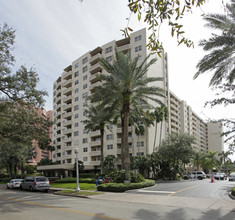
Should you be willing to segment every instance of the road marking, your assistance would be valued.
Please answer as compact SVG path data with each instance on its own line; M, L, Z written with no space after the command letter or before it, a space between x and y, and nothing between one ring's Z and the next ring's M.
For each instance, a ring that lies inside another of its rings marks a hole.
M166 194L171 194L175 192L167 191L151 191L140 189L135 191L139 192L150 193Z
M199 185L196 185L186 188L180 190L170 194L167 196L170 196L183 191L193 188Z
M45 208L49 208L62 211L78 214L92 217L96 217L101 219L110 220L123 220L125 219L116 218L108 216L107 216L96 214L80 211L78 211L70 209L62 208L49 205L27 201L4 196L0 196L0 198L3 198L11 201L18 202L31 205L43 207Z

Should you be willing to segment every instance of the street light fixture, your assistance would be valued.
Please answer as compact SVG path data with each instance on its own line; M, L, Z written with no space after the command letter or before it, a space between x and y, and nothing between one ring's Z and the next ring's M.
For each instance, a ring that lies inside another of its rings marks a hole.
M79 174L78 159L78 155L79 149L77 148L75 148L76 160L76 184L77 182L76 187L75 191L77 192L80 192L79 183Z

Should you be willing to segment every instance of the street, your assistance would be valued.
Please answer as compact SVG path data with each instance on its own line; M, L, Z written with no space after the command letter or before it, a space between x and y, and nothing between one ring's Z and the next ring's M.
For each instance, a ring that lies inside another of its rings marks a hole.
M209 180L195 181L187 181L175 182L157 183L155 186L144 189L135 190L124 193L106 193L88 198L70 197L44 193L42 192L31 192L16 190L8 190L1 186L0 191L0 220L8 220L48 219L55 220L62 219L79 219L90 220L107 219L111 220L118 219L145 219L149 220L164 219L186 219L229 219L227 220L235 219L235 201L228 196L228 190L235 186L235 182L223 181L217 181L211 184Z

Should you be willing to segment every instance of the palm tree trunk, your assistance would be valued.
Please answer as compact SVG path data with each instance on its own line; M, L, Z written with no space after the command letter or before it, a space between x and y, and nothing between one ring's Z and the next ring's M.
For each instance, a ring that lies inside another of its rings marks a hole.
M104 130L102 129L100 130L101 136L101 164L100 162L101 170L101 174L105 173L104 172Z
M154 153L156 149L156 145L157 131L157 122L156 120L155 129L154 141L153 148Z
M128 100L125 104L124 102L124 108L123 129L122 135L123 137L123 153L124 159L123 157L124 162L125 178L125 183L130 183L130 160L129 151L128 136L129 112L129 103Z
M159 146L161 144L161 140L162 132L162 120L161 122L160 133Z

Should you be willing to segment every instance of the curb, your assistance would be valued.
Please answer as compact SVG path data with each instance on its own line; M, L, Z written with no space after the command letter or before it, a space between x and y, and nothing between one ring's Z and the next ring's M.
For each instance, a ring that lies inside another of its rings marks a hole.
M235 195L234 197L230 191L229 196L230 198L234 200L235 200Z

